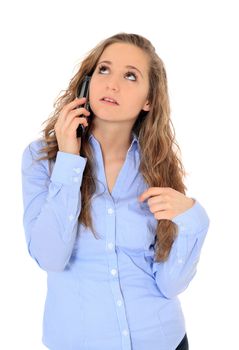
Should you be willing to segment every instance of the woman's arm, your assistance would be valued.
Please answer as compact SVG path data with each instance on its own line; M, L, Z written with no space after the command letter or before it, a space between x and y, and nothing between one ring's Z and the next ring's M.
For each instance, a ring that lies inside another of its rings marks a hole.
M74 244L77 231L78 222L78 218L81 208L81 194L80 190L83 173L87 159L77 155L58 151L51 177L48 168L48 160L40 161L35 160L42 155L37 152L42 146L41 141L35 141L25 148L22 157L22 186L24 213L23 216L23 222L29 253L36 261L41 268L47 271L60 271L64 269L70 258Z
M163 295L167 298L173 298L185 290L195 274L200 255L201 250L209 225L209 218L205 210L198 201L195 201L194 205L183 213L171 220L176 223L178 227L178 235L173 244L168 259L164 262L153 262L153 271L157 285Z

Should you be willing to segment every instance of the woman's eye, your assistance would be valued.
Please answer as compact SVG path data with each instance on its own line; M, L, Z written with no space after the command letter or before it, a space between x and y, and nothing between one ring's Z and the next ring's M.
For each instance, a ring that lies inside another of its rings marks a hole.
M135 73L131 72L127 72L126 75L127 77L131 77L127 80L136 81L137 79L137 77ZM105 74L106 71L110 69L106 66L100 66L99 69L99 74Z
M106 66L100 66L99 68L99 72L100 72L104 71L108 69Z
M136 81L137 80L137 76L133 73L131 72L127 72L126 75L129 76L133 76L134 77L133 81ZM128 79L131 80L133 79Z

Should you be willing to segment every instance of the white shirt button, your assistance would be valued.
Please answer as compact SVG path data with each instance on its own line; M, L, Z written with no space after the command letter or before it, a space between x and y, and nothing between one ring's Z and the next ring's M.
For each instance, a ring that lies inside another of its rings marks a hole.
M79 182L79 177L73 177L73 181L75 182Z
M122 333L125 337L126 336L128 335L128 331L127 330L123 330Z
M183 263L183 259L179 258L181 259L178 259L178 263L181 264Z
M111 272L111 273L113 276L117 274L117 270L116 269L112 269Z
M73 171L77 173L78 175L80 173L81 169L79 168L73 168Z
M108 249L111 249L109 250L113 249L114 246L113 243L108 243L107 247L108 245Z
M122 301L121 300L117 300L117 305L120 306L122 305Z
M72 215L68 215L70 216L68 217L71 222L74 218L75 217L71 214Z
M111 214L115 211L111 208L108 209L108 214Z

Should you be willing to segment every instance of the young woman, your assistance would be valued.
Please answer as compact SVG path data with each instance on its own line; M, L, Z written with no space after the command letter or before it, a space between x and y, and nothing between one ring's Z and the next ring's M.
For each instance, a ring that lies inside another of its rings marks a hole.
M48 286L43 324L43 342L50 350L186 350L188 346L185 323L179 300L177 296L186 289L195 274L201 250L209 225L209 219L207 213L198 201L185 195L186 187L183 182L185 171L177 153L180 149L176 142L171 121L165 67L149 40L137 34L119 33L99 43L84 59L64 94L58 98L53 115L48 119L41 138L30 143L24 150L22 160L22 180L24 211L23 223L29 252L39 266L47 272ZM87 74L91 77L89 88L89 111L82 105L86 102L86 98L76 98L78 88ZM76 131L81 123L85 128L85 132L78 138Z

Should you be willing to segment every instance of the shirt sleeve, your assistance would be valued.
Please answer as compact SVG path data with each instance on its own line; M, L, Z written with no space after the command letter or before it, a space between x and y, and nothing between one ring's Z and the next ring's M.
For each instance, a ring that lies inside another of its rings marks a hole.
M58 151L51 176L48 167L48 160L36 161L43 155L38 152L39 146L42 146L41 142L34 141L26 147L23 153L21 166L22 176L23 212L23 224L29 253L35 260L41 268L47 271L59 271L64 269L70 258L76 237L78 222L78 218L81 208L81 186L83 173L87 159L78 155Z
M159 262L153 261L153 272L158 287L163 295L167 298L173 298L186 289L196 272L197 264L199 260L201 251L209 226L209 218L205 210L196 199L194 205L183 213L173 218L172 221L178 225L178 235L173 244L168 259L164 262Z

